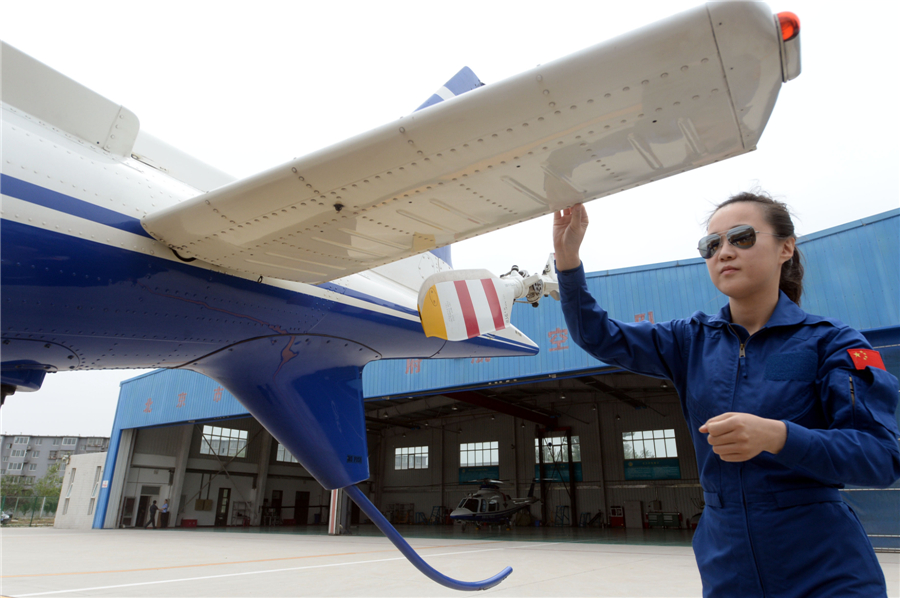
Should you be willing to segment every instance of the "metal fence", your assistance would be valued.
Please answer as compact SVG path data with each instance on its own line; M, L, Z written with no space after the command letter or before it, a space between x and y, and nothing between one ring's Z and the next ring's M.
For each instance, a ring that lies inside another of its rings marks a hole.
M0 512L10 515L10 519L6 524L17 525L52 525L55 518L59 497L36 497L32 496L18 497L11 497L3 496L0 500Z

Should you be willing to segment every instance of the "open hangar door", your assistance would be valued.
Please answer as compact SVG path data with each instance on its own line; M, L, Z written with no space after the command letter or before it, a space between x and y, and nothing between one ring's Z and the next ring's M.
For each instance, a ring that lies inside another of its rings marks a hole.
M396 523L437 523L469 493L476 491L478 479L503 479L502 493L515 497L525 497L536 479L534 493L542 500L531 508L531 517L542 525L595 527L617 525L630 527L661 526L687 528L703 506L694 450L678 397L669 382L611 369L602 369L493 385L450 393L371 398L366 404L376 505ZM610 520L610 508L618 507L629 514Z
M123 430L124 455L116 466L123 481L117 503L116 527L143 527L149 523L150 505L155 501L160 508L168 501L168 517L158 512L154 524L159 527L301 526L327 522L329 494L252 416L166 426Z

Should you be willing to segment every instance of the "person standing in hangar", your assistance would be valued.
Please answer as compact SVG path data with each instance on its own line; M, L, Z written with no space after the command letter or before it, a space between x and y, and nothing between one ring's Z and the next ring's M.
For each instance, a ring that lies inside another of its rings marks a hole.
M886 597L884 574L861 524L837 492L845 483L884 487L900 478L900 453L897 422L898 383L860 332L834 320L808 314L800 309L803 269L788 206L763 195L740 193L719 205L708 221L708 234L697 245L715 287L730 300L715 316L696 312L690 318L661 323L613 321L588 292L579 252L589 221L582 204L555 214L553 234L562 307L572 340L596 358L636 373L673 380L694 442L706 506L693 542L705 597Z

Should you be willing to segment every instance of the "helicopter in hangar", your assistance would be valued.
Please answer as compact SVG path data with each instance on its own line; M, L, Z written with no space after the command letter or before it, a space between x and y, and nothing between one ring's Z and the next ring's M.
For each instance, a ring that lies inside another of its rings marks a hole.
M501 491L500 486L504 482L500 480L483 479L477 492L468 494L449 515L452 520L461 522L465 531L467 523L474 523L477 530L483 525L501 525L505 523L508 531L510 529L513 516L520 511L529 509L531 505L539 501L534 495L534 489L535 481L532 481L527 497L519 498L513 498Z

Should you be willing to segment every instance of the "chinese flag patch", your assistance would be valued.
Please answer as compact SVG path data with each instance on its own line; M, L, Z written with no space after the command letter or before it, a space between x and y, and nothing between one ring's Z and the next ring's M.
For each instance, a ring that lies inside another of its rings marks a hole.
M849 349L848 351L856 369L861 370L865 369L867 367L874 367L886 370L885 366L879 352L873 350L861 349Z

